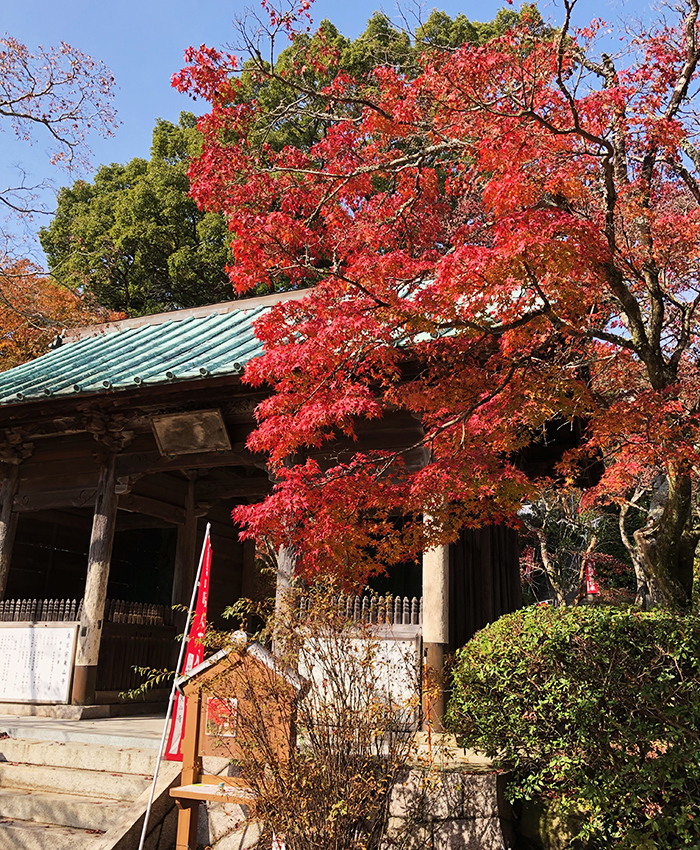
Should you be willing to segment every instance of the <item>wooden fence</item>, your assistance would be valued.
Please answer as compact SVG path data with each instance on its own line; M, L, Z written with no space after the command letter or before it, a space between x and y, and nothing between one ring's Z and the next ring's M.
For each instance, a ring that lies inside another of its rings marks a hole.
M103 702L118 702L120 692L137 687L144 679L132 669L136 666L163 669L173 667L179 646L175 640L177 629L172 623L172 609L168 606L108 599L105 606L104 618L97 673L97 691ZM58 599L13 599L0 601L0 622L27 623L58 622L76 622L80 620L82 600Z
M341 595L333 600L338 607L338 611L354 622L361 622L380 625L384 624L399 625L421 625L423 618L423 598L394 596L389 595L382 597L367 594L362 596L356 595ZM313 604L312 597L301 597L299 605L299 614L303 617Z
M14 599L0 601L0 622L74 622L80 619L83 600L57 599ZM125 623L139 625L172 625L172 611L169 606L113 600L107 600L105 607L104 618L106 622Z

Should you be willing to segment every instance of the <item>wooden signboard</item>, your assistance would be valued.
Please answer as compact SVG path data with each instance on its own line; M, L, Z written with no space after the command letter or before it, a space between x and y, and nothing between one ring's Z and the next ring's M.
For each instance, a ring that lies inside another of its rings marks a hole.
M0 702L53 703L69 703L70 691L78 627L78 623L52 622L38 624L3 622L0 626Z
M179 807L176 850L195 848L199 801L214 801L255 807L255 793L243 777L225 777L203 773L202 757L216 756L244 762L252 757L264 763L269 755L281 761L289 758L295 739L296 702L309 685L293 673L280 668L272 655L258 643L253 643L240 652L223 650L207 660L177 682L186 699L186 714L181 785L170 790Z

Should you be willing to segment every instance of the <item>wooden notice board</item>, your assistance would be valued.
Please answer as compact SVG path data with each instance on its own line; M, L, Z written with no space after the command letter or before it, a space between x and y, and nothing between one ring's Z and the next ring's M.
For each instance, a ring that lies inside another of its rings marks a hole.
M255 793L243 777L228 777L207 774L203 769L203 756L218 756L236 760L246 752L250 755L251 741L245 730L246 719L255 715L261 719L266 732L265 752L275 752L278 759L288 759L295 737L296 703L309 684L292 672L281 668L273 656L255 641L240 651L223 649L176 682L186 697L186 714L181 785L170 789L170 795L176 799L179 812L176 850L196 847L198 808L200 801L211 801L255 807Z

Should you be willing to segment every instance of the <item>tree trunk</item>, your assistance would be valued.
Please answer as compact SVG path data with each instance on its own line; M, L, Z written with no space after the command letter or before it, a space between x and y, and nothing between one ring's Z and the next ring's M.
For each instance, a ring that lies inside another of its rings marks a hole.
M562 585L560 578L557 574L549 555L547 536L543 527L535 529L538 540L543 567L555 595L557 607L566 607L566 600L565 589Z
M644 488L637 488L630 502L621 506L618 521L621 539L631 559L636 579L636 586L635 603L641 610L649 610L659 602L659 593L649 573L646 572L644 563L640 548L635 539L627 533L626 522L630 507L640 509L638 503L645 493Z
M692 600L693 572L694 555L699 536L691 528L692 496L692 485L690 473L672 464L667 473L668 491L662 508L655 514L651 509L649 522L634 534L645 573L651 576L660 596L660 602L667 608L682 610L689 608Z

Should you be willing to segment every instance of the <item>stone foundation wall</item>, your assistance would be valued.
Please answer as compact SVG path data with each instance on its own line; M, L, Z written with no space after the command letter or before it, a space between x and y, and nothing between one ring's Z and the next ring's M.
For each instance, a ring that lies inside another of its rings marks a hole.
M406 771L392 791L389 806L389 818L384 850L513 850L515 842L510 808L503 796L505 777L495 772L474 773L463 770L434 770L415 768ZM246 810L238 806L216 803L203 804L200 809L198 844L216 850L247 850L256 846L259 835L256 825L246 822ZM215 765L212 760L206 767L208 773L228 773L223 764Z
M414 850L429 848L433 850L509 850L515 846L515 842L510 809L503 795L504 777L496 772L474 773L457 770L432 771L416 768L409 771L394 788L390 799L387 850L393 846Z

